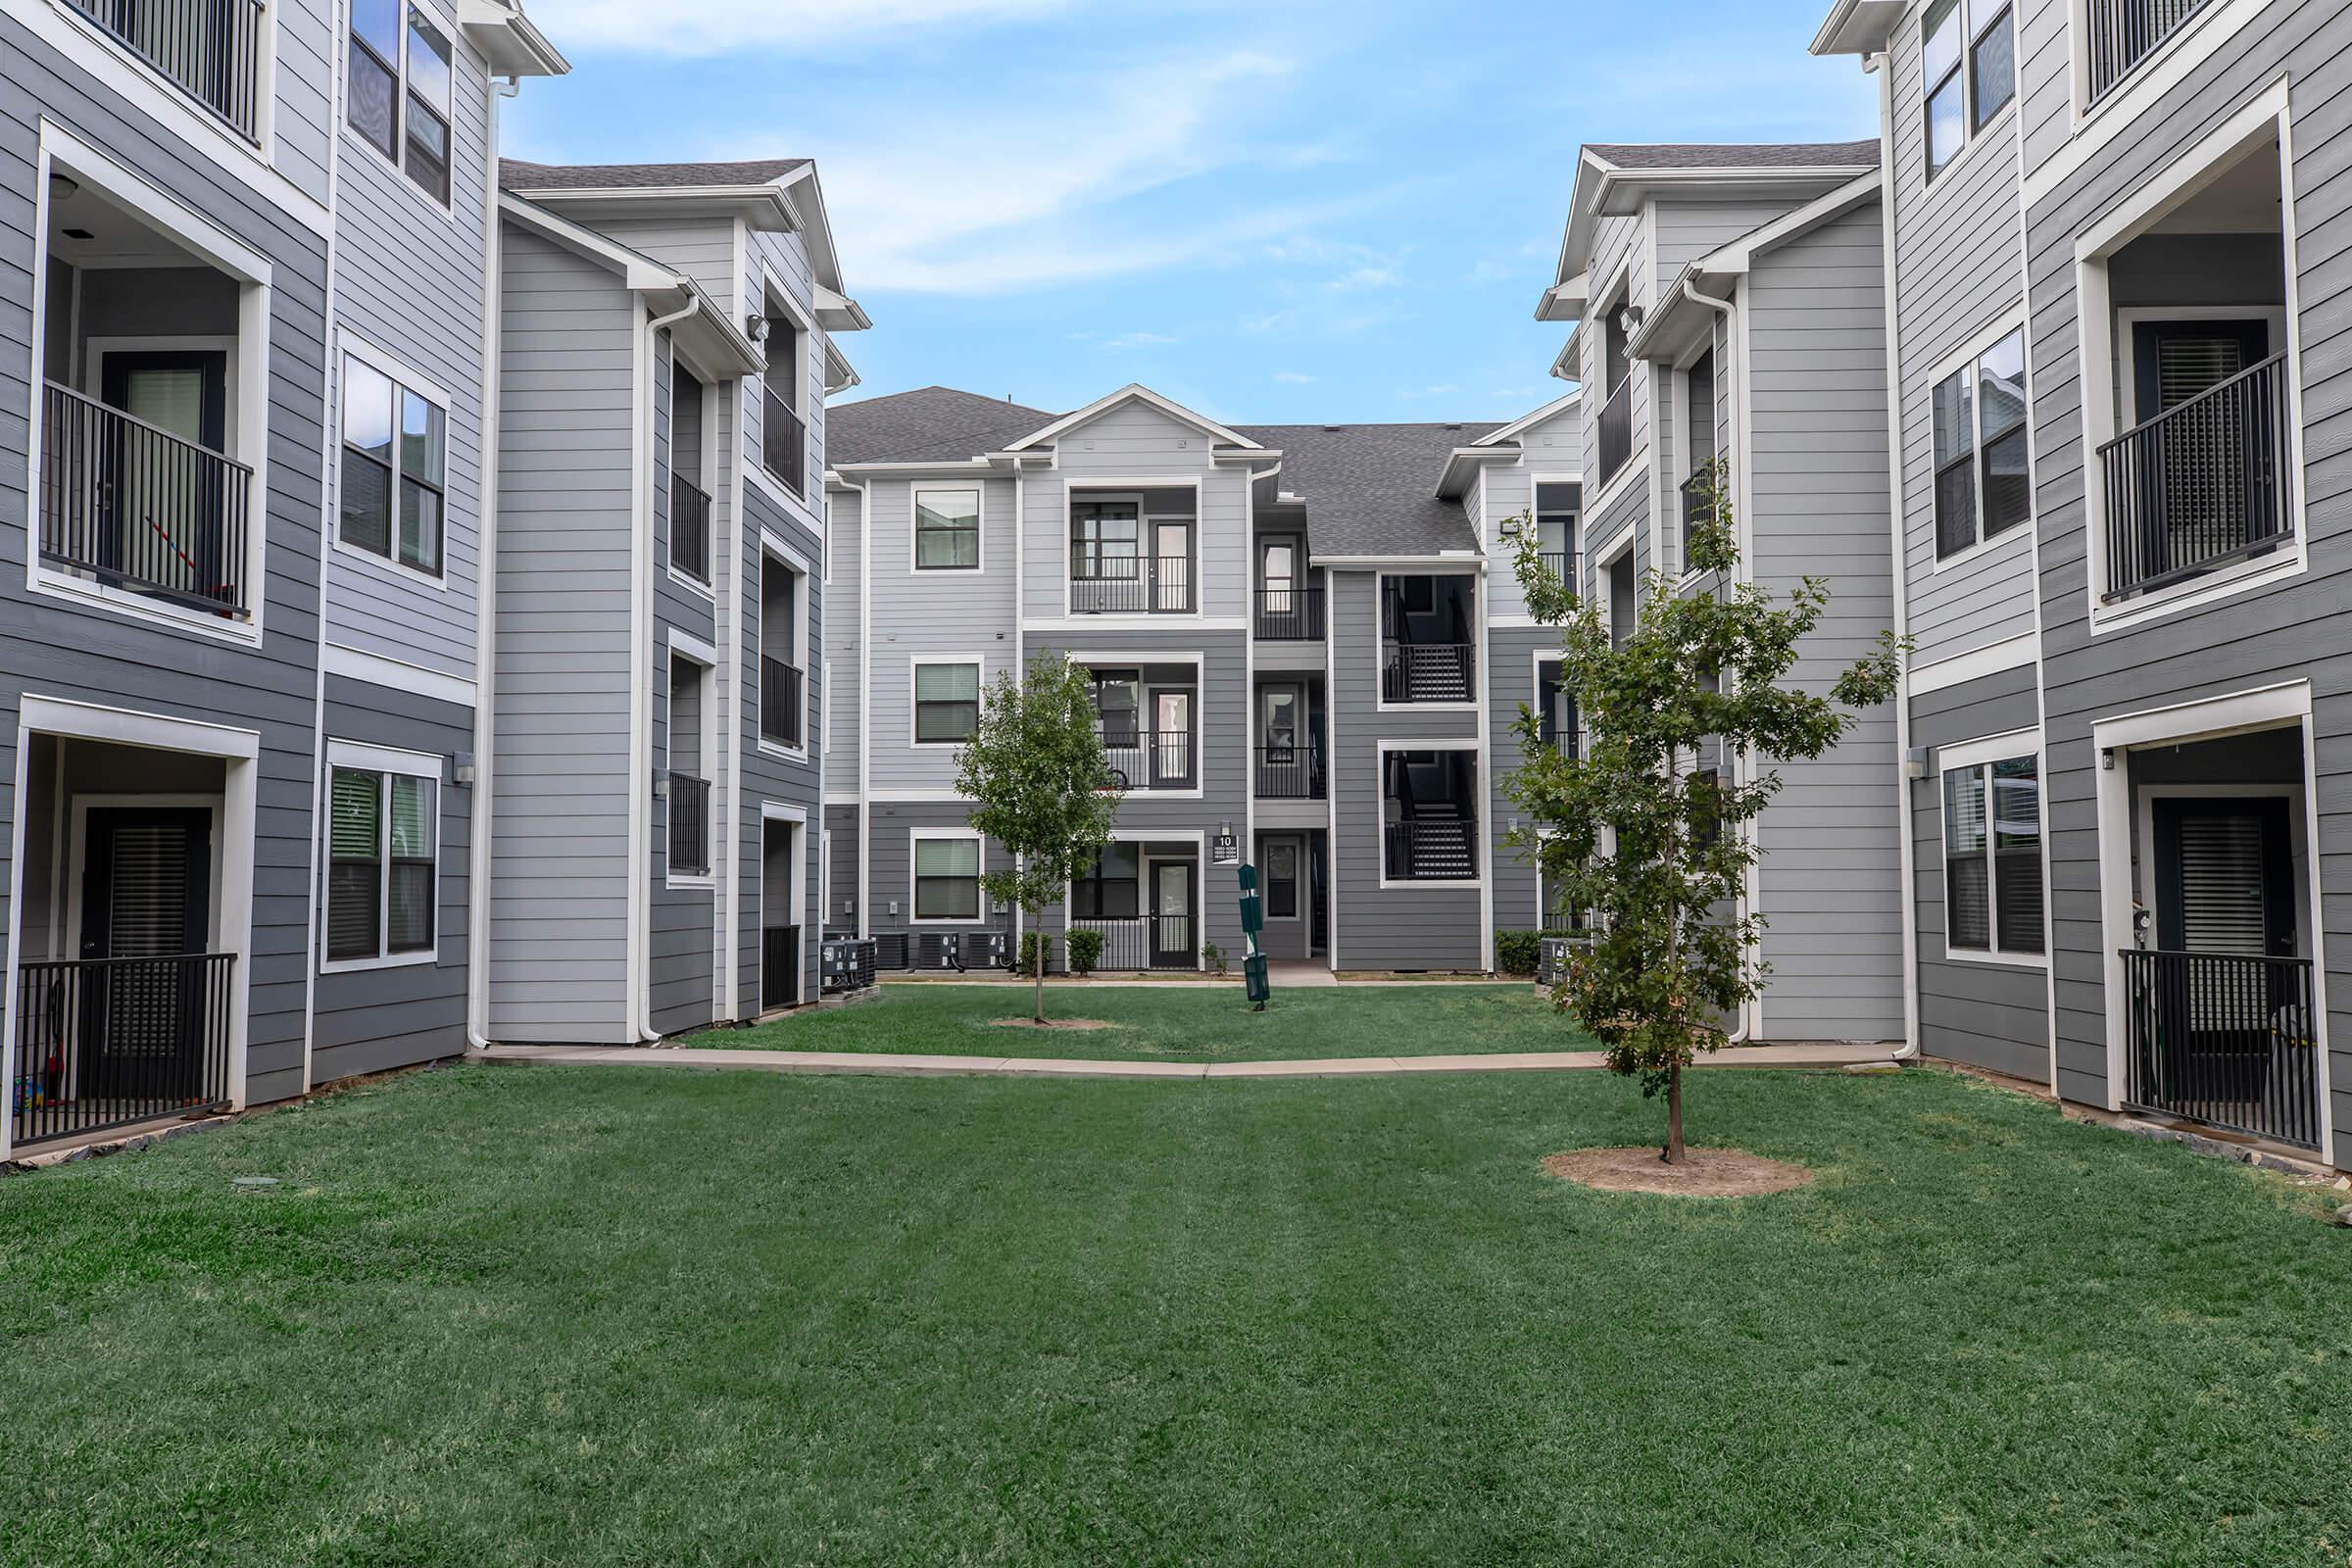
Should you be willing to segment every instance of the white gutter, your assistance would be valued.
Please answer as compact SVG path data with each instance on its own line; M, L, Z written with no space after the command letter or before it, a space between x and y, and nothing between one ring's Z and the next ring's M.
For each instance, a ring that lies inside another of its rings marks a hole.
M503 219L497 184L501 99L518 94L519 82L512 78L495 86L486 103L489 155L485 160L483 263L485 287L481 380L481 454L478 466L474 761L468 899L468 953L466 1035L469 1051L487 1050L490 882L492 871L495 650L503 293Z

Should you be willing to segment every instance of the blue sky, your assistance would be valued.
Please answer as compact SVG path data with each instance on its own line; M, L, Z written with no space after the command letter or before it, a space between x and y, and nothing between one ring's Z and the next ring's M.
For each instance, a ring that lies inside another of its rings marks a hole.
M1533 301L1549 279L1580 142L1836 139L1876 134L1875 93L1852 60L1813 61L1804 51L1828 0L1676 0L1454 5L1360 0L531 0L530 13L575 63L569 79L529 82L505 122L510 154L552 163L816 157L849 285L877 324L843 345L863 378L853 399L940 382L1058 412L1135 380L1228 422L1514 417L1562 390L1545 375L1563 330L1532 321Z

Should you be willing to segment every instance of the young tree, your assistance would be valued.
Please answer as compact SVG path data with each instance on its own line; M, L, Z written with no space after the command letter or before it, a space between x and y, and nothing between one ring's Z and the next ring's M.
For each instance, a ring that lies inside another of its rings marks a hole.
M1705 468L1686 564L1721 586L1687 595L1656 571L1645 574L1637 624L1614 641L1597 606L1585 603L1542 562L1536 529L1522 517L1515 567L1536 620L1562 628L1561 679L1590 737L1572 756L1544 743L1540 718L1524 708L1516 726L1525 758L1504 790L1533 821L1517 837L1569 907L1591 912L1594 928L1553 997L1606 1046L1610 1067L1668 1099L1664 1161L1684 1160L1682 1075L1696 1054L1725 1044L1720 1020L1757 994L1770 969L1756 954L1764 916L1739 910L1749 869L1760 858L1750 826L1782 786L1771 761L1821 758L1865 710L1892 700L1903 647L1891 633L1821 691L1783 684L1830 600L1826 584L1809 576L1781 603L1769 591L1735 580L1739 558L1725 464ZM1709 778L1693 766L1698 750L1713 741L1726 759L1752 758L1745 779Z
M984 872L979 884L993 898L1016 905L1033 919L1063 896L1068 883L1088 871L1110 833L1119 800L1098 726L1088 673L1065 660L1048 655L1033 660L1021 679L1003 673L987 692L975 729L957 756L957 790L974 803L968 824L1012 854L1013 869ZM1044 1023L1044 945L1035 968L1034 1021Z

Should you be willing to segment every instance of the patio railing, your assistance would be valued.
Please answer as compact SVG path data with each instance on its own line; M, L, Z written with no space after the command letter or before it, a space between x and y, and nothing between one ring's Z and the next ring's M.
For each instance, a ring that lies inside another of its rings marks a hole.
M1069 920L1069 931L1099 931L1103 937L1103 946L1095 967L1102 970L1192 969L1198 967L1196 926L1193 916L1152 914L1126 918ZM1067 962L1065 938L1061 961Z
M2208 0L2087 0L2084 14L2089 101L2095 105L2204 7Z
M1287 744L1266 745L1255 748L1255 792L1261 799L1286 800L1325 800L1328 785L1320 747L1307 741Z
M2310 959L2166 951L2124 950L2127 1064L2126 1102L2132 1105L2306 1149L2319 1148L2320 1126L2317 1013L2314 1004L2313 963Z
M77 10L152 66L166 79L229 125L247 141L259 143L259 84L266 38L267 10L263 0L67 0Z
M40 493L40 554L45 564L113 586L230 616L248 612L248 534L252 469L230 458L54 382L44 390Z
M27 962L20 967L9 1093L13 1143L22 1147L220 1106L230 1102L229 1055L234 1008L235 954L203 954L148 957Z
M685 475L672 473L670 518L670 565L707 587L712 580L710 517L711 501L708 494Z
M761 738L788 749L797 749L804 743L804 678L802 669L771 657L762 656L760 706Z
M1256 594L1255 636L1262 641L1302 641L1321 640L1325 635L1325 612L1324 590L1317 588L1259 589Z
M1383 700L1391 704L1465 703L1475 697L1475 646L1471 644L1416 644L1392 641L1384 644Z
M1192 563L1188 556L1158 558L1108 557L1073 564L1070 587L1070 607L1073 613L1189 613L1194 608Z
M1114 786L1123 790L1189 789L1199 785L1194 738L1188 730L1117 734L1105 740L1105 754Z
M2108 600L2145 592L2278 547L2292 535L2292 429L2285 355L2273 356L2104 444L2098 453L2105 492Z
M710 871L710 781L672 770L668 776L668 867L671 872L682 875L705 875Z
M762 931L760 1007L764 1010L796 1005L801 1002L802 935L801 926L765 926Z
M1475 819L1441 817L1400 820L1386 824L1385 874L1392 881L1475 880L1480 873Z

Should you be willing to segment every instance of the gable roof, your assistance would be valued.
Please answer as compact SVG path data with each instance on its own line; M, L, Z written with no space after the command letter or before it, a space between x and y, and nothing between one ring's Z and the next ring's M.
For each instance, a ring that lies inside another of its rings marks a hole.
M1004 451L1025 451L1047 444L1070 429L1128 402L1144 402L1171 418L1194 425L1205 434L1230 445L1242 447L1260 445L1243 434L1210 420L1137 383L1131 383L1006 445Z
M1445 552L1477 553L1477 535L1459 502L1440 499L1431 493L1454 449L1472 443L1499 427L1494 423L1434 423L1246 426L1242 431L1261 445L1283 452L1282 490L1299 495L1306 507L1310 558L1427 557Z
M1824 143L1684 144L1589 144L1586 150L1615 168L1633 170L1721 170L1847 168L1877 167L1881 157L1878 138L1851 141Z
M506 189L529 192L596 190L724 188L773 183L810 165L806 157L737 162L554 166L510 159L500 161L500 183Z
M959 462L1005 449L1009 443L1054 420L1054 414L944 386L935 385L911 391L827 406L825 423L829 464Z

